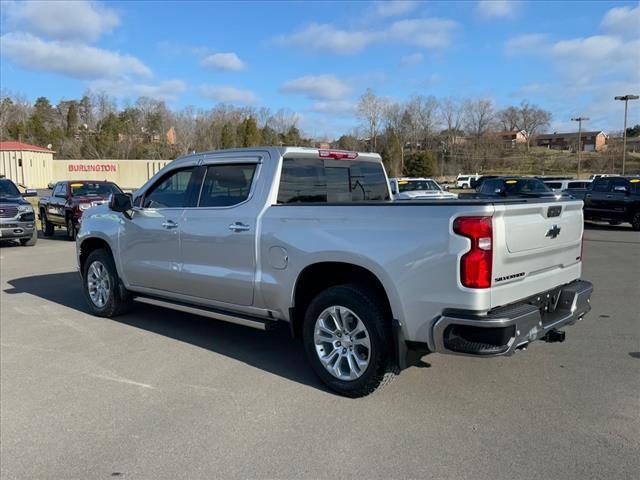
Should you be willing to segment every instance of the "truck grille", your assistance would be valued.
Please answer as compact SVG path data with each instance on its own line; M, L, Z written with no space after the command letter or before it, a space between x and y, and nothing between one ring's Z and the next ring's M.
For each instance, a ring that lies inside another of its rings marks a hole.
M8 205L0 205L0 218L12 218L16 216L18 211L17 207L16 206Z

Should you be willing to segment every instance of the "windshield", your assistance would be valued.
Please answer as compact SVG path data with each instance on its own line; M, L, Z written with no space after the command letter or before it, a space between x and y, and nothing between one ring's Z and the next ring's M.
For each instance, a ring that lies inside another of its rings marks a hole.
M526 194L533 193L535 194L540 193L546 193L551 192L550 188L538 179L520 179L516 180L505 180L505 188L508 195Z
M399 192L418 191L442 191L438 184L434 181L430 180L399 180L398 183Z
M109 183L74 183L70 184L72 196L106 196L115 193L121 193L121 191L115 184Z
M13 183L13 182L7 179L0 179L0 196L18 196L21 194L17 188Z

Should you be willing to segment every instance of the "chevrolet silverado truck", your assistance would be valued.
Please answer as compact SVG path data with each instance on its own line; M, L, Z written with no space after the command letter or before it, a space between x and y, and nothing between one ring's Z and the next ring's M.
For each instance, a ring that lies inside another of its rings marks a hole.
M22 197L37 196L36 190L28 189L22 194L14 183L9 178L0 178L0 240L18 240L22 246L34 246L37 242L37 229L35 223L35 216L33 208L31 204Z
M560 329L581 319L590 309L591 283L580 279L583 225L581 200L548 198L392 201L385 171L378 154L304 148L272 147L191 154L171 162L131 196L113 193L108 204L87 210L76 241L78 265L89 309L97 316L110 317L123 313L133 300L265 330L279 322L287 322L294 337L301 338L312 369L329 388L352 398L369 394L399 371L431 352L486 357L510 355L537 340L562 341L565 335Z
M565 192L584 201L584 215L586 220L607 221L614 226L624 223L630 223L634 231L640 231L640 176L602 176L594 179L592 184L586 189L570 189Z
M38 205L39 215L44 236L53 236L56 227L66 227L67 238L72 241L75 239L84 211L94 206L106 203L112 193L122 193L121 189L114 183L105 181L60 181L53 185L51 197L41 197Z

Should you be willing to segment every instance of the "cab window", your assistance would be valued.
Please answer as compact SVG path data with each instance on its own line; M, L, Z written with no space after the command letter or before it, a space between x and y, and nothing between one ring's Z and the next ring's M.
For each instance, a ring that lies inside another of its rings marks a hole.
M223 207L236 205L243 202L248 198L257 164L234 164L232 165L218 165L206 167L207 169L198 204L199 207Z
M608 192L610 189L610 180L606 178L599 178L594 181L593 191L596 192Z
M192 194L193 190L192 181L194 174L195 167L191 167L171 172L157 182L146 194L143 201L143 208L182 208L190 206L194 203Z

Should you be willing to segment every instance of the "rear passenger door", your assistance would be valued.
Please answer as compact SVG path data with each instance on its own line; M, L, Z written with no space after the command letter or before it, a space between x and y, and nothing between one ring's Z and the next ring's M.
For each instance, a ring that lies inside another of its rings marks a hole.
M592 217L596 217L606 216L606 205L607 195L610 195L610 181L607 177L595 179L592 190L588 190L585 196L584 205L585 216Z
M611 190L609 195L607 201L612 218L621 221L625 221L631 217L631 199L630 195L631 191L631 186L629 181L624 178L613 178L611 181Z
M261 207L253 197L261 164L261 157L229 159L204 165L204 178L196 206L184 210L180 228L182 259L181 281L178 288L179 293L227 305L250 306L253 302L254 282L256 270L256 226Z

